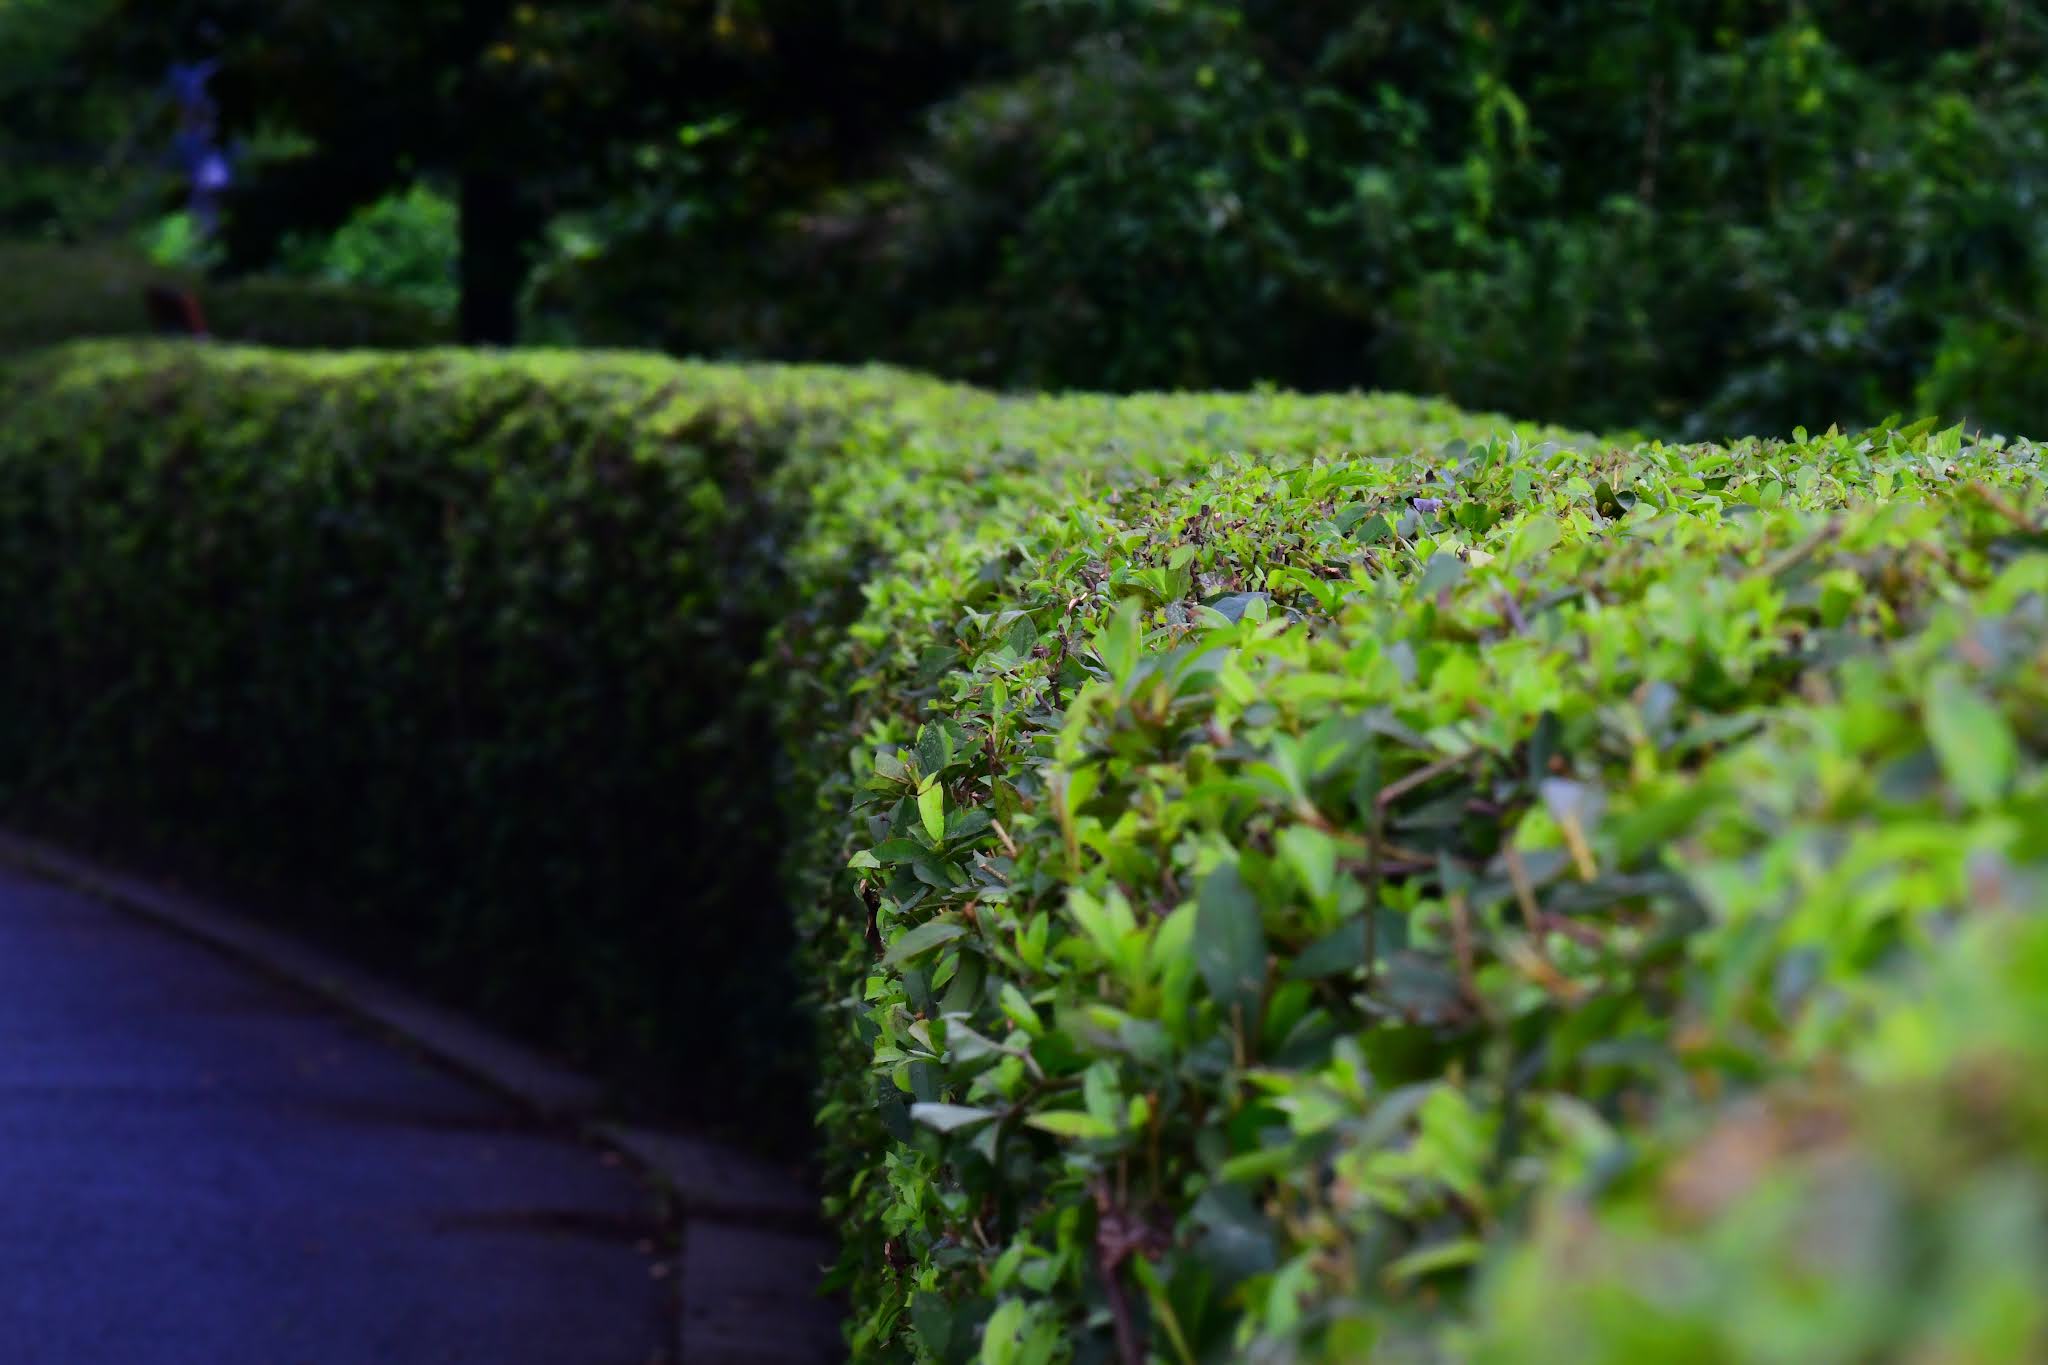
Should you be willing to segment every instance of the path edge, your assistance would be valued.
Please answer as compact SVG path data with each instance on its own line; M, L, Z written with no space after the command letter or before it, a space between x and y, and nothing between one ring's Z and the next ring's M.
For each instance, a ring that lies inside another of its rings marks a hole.
M455 1010L425 1000L291 935L187 892L168 888L0 824L0 865L79 893L211 948L282 984L312 994L356 1020L393 1037L448 1071L617 1157L667 1193L676 1205L681 1362L732 1358L733 1337L754 1337L753 1326L769 1328L741 1351L753 1365L793 1365L832 1359L818 1352L817 1323L831 1308L818 1289L831 1256L816 1195L780 1167L731 1145L700 1137L616 1123L602 1115L600 1083L495 1033ZM775 1282L745 1286L747 1302L694 1302L690 1293L692 1245L728 1233L766 1236L786 1244ZM819 1258L808 1273L800 1257Z

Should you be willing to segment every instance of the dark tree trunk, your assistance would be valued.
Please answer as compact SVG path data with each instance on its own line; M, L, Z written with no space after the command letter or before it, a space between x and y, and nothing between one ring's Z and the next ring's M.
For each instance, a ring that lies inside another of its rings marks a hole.
M454 133L454 161L459 170L459 334L466 345L513 345L518 339L518 304L529 266L529 249L541 226L522 192L521 167L508 150L521 144L515 131L524 112L515 94L490 77L484 53L495 36L502 30L513 0L461 0L458 20L450 33L449 59L464 69L455 106L448 111L448 126Z
M539 219L522 195L514 174L500 168L486 167L465 171L459 183L459 235L460 339L467 345L511 345L517 342L519 301L529 267L529 250L538 232Z

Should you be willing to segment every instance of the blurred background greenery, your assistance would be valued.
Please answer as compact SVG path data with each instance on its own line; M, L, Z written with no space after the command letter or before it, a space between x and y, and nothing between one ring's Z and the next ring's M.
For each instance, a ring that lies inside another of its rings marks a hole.
M1581 426L1707 437L1928 413L2003 430L2048 430L2048 218L2048 10L2033 0L924 0L488 0L0 0L0 230L18 297L0 347L141 324L138 278L204 278L217 332L302 344L404 344L437 338L655 347L706 355L898 362L1001 387L1394 387ZM217 236L196 231L166 149L174 123L163 72L197 59L221 62L212 86L236 169Z

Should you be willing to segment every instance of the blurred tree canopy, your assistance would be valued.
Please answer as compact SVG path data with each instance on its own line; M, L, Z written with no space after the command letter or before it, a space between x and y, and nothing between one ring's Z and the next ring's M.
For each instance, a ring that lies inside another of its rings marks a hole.
M1004 76L969 84L937 106L886 176L841 179L771 219L717 270L652 233L622 237L593 261L598 313L659 322L677 347L849 358L876 354L996 383L1100 387L1366 384L1450 393L1466 401L1597 426L1641 425L1693 434L1827 425L1926 402L1969 405L1984 420L2048 419L2040 409L1999 410L2007 382L1984 371L2035 354L2048 244L2037 209L2048 179L2042 7L2012 0L1550 0L1522 3L1427 0L1054 0L1016 7ZM606 303L663 269L659 320ZM1933 374L1950 388L1916 392Z
M266 266L293 235L338 228L358 208L425 175L453 183L460 212L461 327L470 340L510 341L532 249L549 217L625 190L645 159L640 150L708 117L738 118L779 147L776 164L730 189L771 196L815 166L862 167L903 118L944 91L982 48L953 6L906 0L863 6L815 5L795 0L353 0L345 6L250 0L113 0L86 47L89 59L134 81L198 50L222 61L216 88L227 127L288 129L305 147L237 190L225 237L230 270Z
M137 175L150 156L140 134L147 121L147 95L135 85L103 80L79 58L92 34L106 22L115 0L0 0L0 233L16 236L76 236L92 231L131 207Z
M1012 6L1000 61L929 108L884 175L839 174L723 239L645 214L621 219L557 296L616 339L654 335L681 349L848 359L881 356L993 383L1118 388L1286 383L1416 388L1541 417L1699 434L1828 425L1927 403L1986 421L2039 424L2048 414L2014 387L2037 354L2047 241L2036 209L2048 180L2043 8L2016 0L1546 0L1546 4L1441 0L1049 0ZM726 156L773 160L773 145L735 140Z
M1277 383L1422 389L1535 417L1699 435L1856 421L1915 406L1998 425L2044 425L2048 389L2038 377L2047 298L2048 14L2036 0L800 0L0 0L0 15L41 14L40 70L69 42L68 86L0 77L0 137L106 141L113 109L173 60L220 57L216 91L231 132L289 134L304 152L247 174L229 200L227 265L249 271L423 177L449 186L460 209L460 309L471 339L508 340L523 319L551 337L734 355L903 362L989 383L1120 389ZM9 163L0 216L41 193Z

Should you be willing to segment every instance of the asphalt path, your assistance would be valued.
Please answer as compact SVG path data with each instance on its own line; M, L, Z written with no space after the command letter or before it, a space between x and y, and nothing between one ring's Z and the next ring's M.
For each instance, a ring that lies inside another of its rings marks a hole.
M653 1195L628 1171L571 1138L536 1128L500 1102L217 953L67 890L0 870L0 1364L20 1365L644 1365L665 1360L675 1338L673 1292Z

